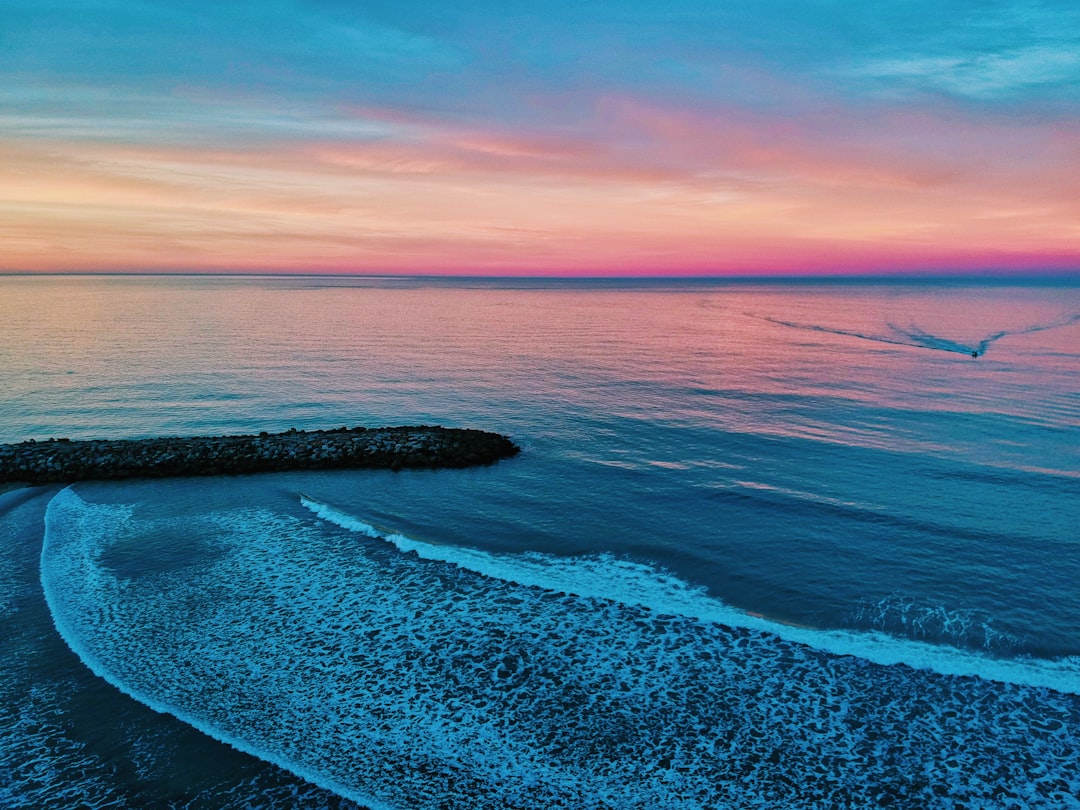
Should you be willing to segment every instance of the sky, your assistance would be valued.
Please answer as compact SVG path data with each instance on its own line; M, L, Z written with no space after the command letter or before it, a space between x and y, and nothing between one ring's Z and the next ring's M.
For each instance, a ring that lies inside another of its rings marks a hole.
M0 271L322 272L499 275L683 275L1080 273L1080 2L750 0L735 2L608 0L405 1L0 0Z

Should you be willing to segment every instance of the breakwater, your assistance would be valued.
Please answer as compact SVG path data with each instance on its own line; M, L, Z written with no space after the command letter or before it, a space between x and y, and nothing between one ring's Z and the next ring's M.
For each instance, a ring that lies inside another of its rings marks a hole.
M314 431L289 430L283 433L231 436L80 441L57 439L0 445L0 482L23 482L32 484L100 479L231 474L310 469L359 468L381 468L385 469L462 467L487 464L516 455L520 450L508 437L485 431L434 426L401 426L376 428L353 427Z

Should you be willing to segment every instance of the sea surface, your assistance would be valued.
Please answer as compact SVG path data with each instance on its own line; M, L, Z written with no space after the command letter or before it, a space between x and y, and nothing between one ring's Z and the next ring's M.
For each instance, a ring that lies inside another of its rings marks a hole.
M0 441L224 434L360 426L435 424L506 432L524 449L517 458L470 470L306 472L15 488L0 493L0 803L8 808L716 808L1080 808L1080 286L1074 283L653 282L285 277L10 277L0 277Z

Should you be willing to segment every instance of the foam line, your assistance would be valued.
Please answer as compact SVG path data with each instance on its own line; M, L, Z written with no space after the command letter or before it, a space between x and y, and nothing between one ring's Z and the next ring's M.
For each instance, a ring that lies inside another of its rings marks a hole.
M156 513L152 500L130 505L89 504L67 489L50 502L40 575L56 625L70 645L92 668L138 700L373 809L438 806L450 810L655 808L879 806L886 795L906 806L934 806L942 791L963 806L991 807L1007 789L1025 807L1065 807L1080 788L1074 763L1080 747L1080 699L1073 695L870 663L849 655L830 655L771 634L694 618L695 613L722 615L723 603L651 567L611 558L559 559L546 554L498 555L417 541L305 496L306 508L350 525L350 530L248 504L221 510ZM180 568L155 563L162 535L204 541L213 551ZM141 566L123 565L115 556L134 545L148 552Z
M722 602L705 591L654 567L605 554L587 557L563 558L534 552L512 555L432 543L379 529L359 517L301 494L301 503L318 517L347 530L389 542L403 552L412 552L424 559L443 562L502 581L574 596L602 599L645 608L661 613L714 622L728 627L763 631L831 654L855 656L882 665L903 664L947 675L974 676L1000 682L1050 688L1063 693L1080 694L1080 659L1073 657L1057 660L1023 658L1000 659L871 630L820 629L784 623L741 611Z
M129 507L96 508L82 499L69 485L55 495L46 507L45 532L40 565L42 590L56 631L71 650L93 673L133 699L159 713L171 715L214 739L293 773L309 782L343 797L362 803L374 810L398 810L333 780L318 771L299 767L295 761L277 752L237 735L227 733L223 728L202 721L197 715L184 711L182 707L161 701L144 689L135 688L124 678L116 677L110 666L97 655L74 621L71 606L66 604L67 586L80 575L93 577L96 565L93 559L93 548L84 548L74 555L81 570L57 570L54 562L58 557L54 547L67 541L72 534L67 523L74 512L90 522L97 517L96 511L106 512L111 520L115 520L117 509L129 518L132 511Z

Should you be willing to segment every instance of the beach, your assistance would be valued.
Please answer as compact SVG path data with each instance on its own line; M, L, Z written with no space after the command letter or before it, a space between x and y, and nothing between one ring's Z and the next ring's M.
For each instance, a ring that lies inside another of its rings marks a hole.
M1074 286L430 281L104 277L64 280L0 278L0 382L8 393L0 442L156 441L157 436L280 436L392 425L439 425L508 435L521 452L489 466L327 469L50 483L0 490L5 627L0 803L9 806L327 807L812 808L1077 807L1080 722L1076 479L1080 478L1075 377L1080 291ZM286 335L272 326L271 312L297 326Z

